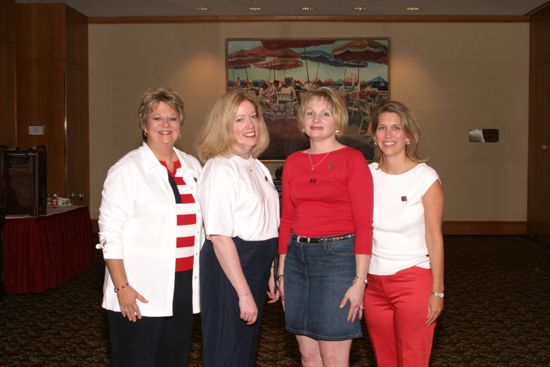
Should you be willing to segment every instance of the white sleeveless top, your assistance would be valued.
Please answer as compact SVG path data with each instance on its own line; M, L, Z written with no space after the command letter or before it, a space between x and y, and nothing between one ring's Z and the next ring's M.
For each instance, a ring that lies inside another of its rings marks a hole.
M424 268L430 268L425 236L424 208L422 198L425 193L439 177L436 171L424 163L420 163L410 170L398 175L388 174L379 169L377 163L371 163L369 167L372 174L374 185L373 241L373 251L369 269L369 273L377 275L392 275L401 270L416 266Z

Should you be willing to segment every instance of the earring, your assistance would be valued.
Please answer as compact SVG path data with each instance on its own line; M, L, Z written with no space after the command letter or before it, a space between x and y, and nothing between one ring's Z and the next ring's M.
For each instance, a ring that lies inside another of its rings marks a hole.
M375 141L373 142L374 146L377 146L377 142Z
M148 135L148 134L145 130L143 133L146 138Z
M337 128L335 131L336 134L339 134L340 132L339 128L338 130Z
M411 144L410 140L407 139L406 141L406 145L410 145Z

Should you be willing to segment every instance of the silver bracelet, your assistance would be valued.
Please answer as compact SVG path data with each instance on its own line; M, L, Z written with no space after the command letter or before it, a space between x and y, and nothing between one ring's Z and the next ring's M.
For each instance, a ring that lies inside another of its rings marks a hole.
M431 294L436 297L441 298L443 299L444 297L444 292L442 292L432 291Z

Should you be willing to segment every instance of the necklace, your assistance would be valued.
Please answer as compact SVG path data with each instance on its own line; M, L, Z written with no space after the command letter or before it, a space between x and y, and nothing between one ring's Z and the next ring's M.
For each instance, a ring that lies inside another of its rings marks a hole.
M311 153L309 153L308 155L310 166L312 171L326 159L331 152L332 151L330 151L326 153L320 161L314 164L313 163L311 157ZM311 152L311 150L309 151Z

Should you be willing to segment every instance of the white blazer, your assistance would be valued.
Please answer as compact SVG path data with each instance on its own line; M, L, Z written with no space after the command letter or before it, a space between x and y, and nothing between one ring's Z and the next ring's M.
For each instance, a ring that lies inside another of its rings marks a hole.
M110 168L103 187L99 218L100 240L98 248L102 248L105 259L123 259L129 284L147 299L148 303L138 302L142 316L157 317L172 316L173 312L172 308L175 274L177 216L174 195L168 179L168 172L145 143L140 147L128 153ZM199 253L204 240L202 220L197 192L197 182L202 168L197 159L174 148L182 165L184 180L191 190L196 204L196 228L194 248L193 279L193 312L197 314L200 310L199 295ZM114 311L120 311L118 300L110 274L106 268L104 284L103 308Z

